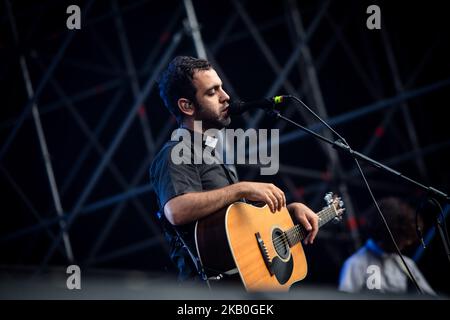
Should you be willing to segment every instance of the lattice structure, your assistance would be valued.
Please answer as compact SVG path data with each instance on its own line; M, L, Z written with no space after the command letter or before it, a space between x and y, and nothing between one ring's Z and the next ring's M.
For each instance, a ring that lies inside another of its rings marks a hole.
M215 65L231 97L247 100L289 93L301 98L350 142L355 149L424 182L448 190L449 174L447 167L449 139L440 102L449 99L450 72L447 47L448 27L437 18L423 26L407 26L421 10L410 8L410 20L397 20L403 9L382 1L383 23L381 30L368 30L365 25L367 3L355 2L345 7L336 1L301 2L292 0L268 2L238 1L165 1L107 2L81 1L82 29L69 31L66 27L68 1L45 1L40 4L5 1L2 5L2 60L7 61L2 68L2 107L0 165L4 207L0 246L5 249L0 261L6 266L29 265L38 273L50 265L63 265L75 262L85 267L127 268L160 271L170 268L166 244L154 215L158 207L148 177L148 168L155 154L176 127L175 121L161 105L155 82L162 69L177 54L205 56ZM310 281L335 282L341 262L363 242L364 234L360 228L364 211L370 204L370 199L352 162L304 133L266 117L259 110L233 120L232 127L251 128L278 128L280 132L280 170L276 176L259 177L259 168L250 166L238 167L241 180L272 181L285 191L289 201L302 201L319 210L326 191L334 191L344 198L347 208L344 223L326 228L320 232L316 246L306 249L312 258ZM420 196L416 189L367 167L371 185L378 195ZM282 112L329 137L334 138L304 109L293 103Z

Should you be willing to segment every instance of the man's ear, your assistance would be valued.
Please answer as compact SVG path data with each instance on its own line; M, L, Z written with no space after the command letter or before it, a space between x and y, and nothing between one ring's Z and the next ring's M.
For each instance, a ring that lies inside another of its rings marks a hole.
M192 102L188 99L184 98L180 98L178 101L178 106L182 113L187 115L192 116L194 113L194 106Z

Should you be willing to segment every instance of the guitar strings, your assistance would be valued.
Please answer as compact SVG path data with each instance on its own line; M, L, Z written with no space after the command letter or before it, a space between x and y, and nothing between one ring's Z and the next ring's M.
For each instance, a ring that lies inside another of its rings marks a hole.
M303 228L303 226L299 225L297 225L283 233L282 235L275 238L273 240L274 244L277 240L283 242L284 240L279 238L284 238L286 233L289 232L290 232L295 229ZM331 208L327 208L323 210L317 215L323 215L323 218L329 218L334 215L333 211L331 211ZM305 230L301 229L297 231L298 233L299 231L303 238L305 236L303 232Z
M304 231L305 231L301 225L297 225L292 228L288 230L281 235L273 239L273 244L275 248L277 251L283 249L284 245L289 245L289 238L292 234L294 231L294 239L298 237L298 233L302 237L299 239L300 241L305 238L305 234ZM333 212L330 207L325 209L318 213L319 217L321 215L325 218L329 218L335 214Z
M276 248L281 249L280 244L282 246L286 244L289 244L289 238L298 238L298 233L302 237L298 240L301 240L305 238L305 230L299 225L298 225L293 228L285 232L281 235L273 239L273 243Z
M300 225L297 225L283 233L282 235L278 236L273 239L273 244L276 250L282 250L285 245L289 245L289 239L290 235L292 238L292 233L294 233L294 239L297 238L299 233L301 237L300 237L299 241L303 240L306 236L304 232L304 228ZM323 215L323 218L330 218L335 215L334 214L331 207L325 209L321 211L318 215ZM294 242L296 242L295 239Z
M281 235L273 239L273 243L275 248L278 249L282 249L285 245L289 245L289 236L292 235L293 231L296 231L293 236L296 238L298 237L298 232L301 236L300 240L301 240L306 237L305 236L304 231L305 230L301 229L301 226L295 226L294 229L289 230L285 232ZM289 235L288 236L288 231L289 233Z

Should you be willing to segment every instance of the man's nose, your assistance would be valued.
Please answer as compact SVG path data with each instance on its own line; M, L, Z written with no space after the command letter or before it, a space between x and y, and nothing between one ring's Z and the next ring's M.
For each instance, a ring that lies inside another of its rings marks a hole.
M230 99L230 97L225 90L222 89L221 101L223 102L231 100Z

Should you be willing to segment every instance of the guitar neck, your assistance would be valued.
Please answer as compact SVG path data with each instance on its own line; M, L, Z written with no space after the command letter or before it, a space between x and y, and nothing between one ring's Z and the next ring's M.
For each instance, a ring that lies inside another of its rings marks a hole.
M306 237L308 233L302 225L298 224L284 232L290 247L291 247L301 241ZM330 206L325 208L321 211L317 213L319 220L319 228L335 218L336 216L336 212L333 206Z

